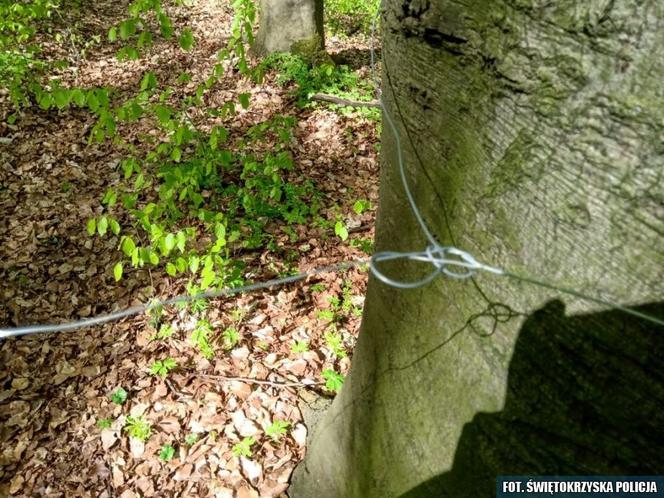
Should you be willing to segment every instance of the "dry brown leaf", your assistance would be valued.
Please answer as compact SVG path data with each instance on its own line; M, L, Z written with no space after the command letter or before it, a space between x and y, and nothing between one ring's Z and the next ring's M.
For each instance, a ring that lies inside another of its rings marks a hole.
M259 498L258 492L254 489L250 487L246 486L241 486L243 487L238 488L236 496L236 498Z

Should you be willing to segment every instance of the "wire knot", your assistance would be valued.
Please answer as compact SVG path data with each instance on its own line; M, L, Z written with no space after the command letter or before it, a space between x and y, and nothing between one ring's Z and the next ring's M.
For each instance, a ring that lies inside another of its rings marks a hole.
M388 285L404 289L417 288L427 284L442 274L454 279L461 280L473 277L478 270L486 271L497 274L502 274L503 270L480 263L470 253L451 246L442 246L436 243L428 246L424 251L414 252L383 252L375 254L370 261L370 269L377 278ZM426 276L420 280L408 282L395 280L387 276L377 268L377 263L393 260L406 259L430 264L435 268Z

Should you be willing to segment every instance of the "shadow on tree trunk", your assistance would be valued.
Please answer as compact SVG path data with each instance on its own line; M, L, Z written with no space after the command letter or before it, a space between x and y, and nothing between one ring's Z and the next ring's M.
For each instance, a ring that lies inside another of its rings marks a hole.
M505 408L499 413L480 413L464 426L451 471L437 476L402 494L399 498L440 497L489 497L495 494L495 480L497 475L577 475L610 474L655 475L664 473L664 328L619 311L567 316L561 301L552 301L529 317L520 331L510 366ZM664 302L634 308L642 312L659 317L664 316Z

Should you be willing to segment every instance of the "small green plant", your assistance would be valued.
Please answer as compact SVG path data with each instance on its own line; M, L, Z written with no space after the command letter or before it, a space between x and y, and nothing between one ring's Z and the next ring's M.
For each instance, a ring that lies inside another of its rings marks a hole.
M208 307L208 303L206 299L193 299L190 304L190 309L193 314L202 313L206 311ZM196 285L191 283L187 285L187 290L190 296L195 296L200 295L203 291ZM198 267L198 262L194 266L197 271ZM192 265L190 261L190 269ZM195 258L193 261L197 261Z
M251 446L256 442L253 437L245 437L238 443L233 446L232 451L234 455L238 457L243 456L248 458L252 456Z
M357 248L369 255L372 254L374 249L372 240L368 238L355 238L350 241L351 247Z
M373 99L372 92L372 83L367 79L361 79L358 73L351 70L346 66L327 63L311 66L301 56L285 53L269 55L261 64L261 70L276 69L278 75L276 81L280 85L285 85L291 82L296 84L295 94L298 99L298 105L303 106L311 105L310 97L317 93L331 94L343 98L360 101L369 101ZM376 118L380 115L377 109L360 108L353 112L359 112L368 117Z
M336 296L328 296L327 299L330 305L330 308L317 311L317 318L321 320L330 322L332 323L337 322L341 319L341 315L339 313L341 304L339 298Z
M290 348L292 352L296 354L303 353L307 352L309 349L309 345L307 341L302 340L300 341L296 341L295 343L291 344Z
M97 419L97 426L101 429L107 429L111 427L113 422L113 420L109 418L105 418L101 419Z
M288 429L290 426L290 422L282 420L276 419L266 430L266 435L274 441L278 441L282 436L286 434Z
M240 334L237 329L233 327L229 327L224 331L222 335L225 345L227 349L231 349L239 343L240 339Z
M191 336L191 340L194 345L198 347L198 348L205 358L210 359L214 356L214 350L210 342L210 336L213 330L211 324L205 320L199 320Z
M188 446L192 446L199 440L199 436L195 433L190 433L192 434L188 434L185 438L185 442Z
M256 343L256 347L257 347L263 351L267 351L270 349L270 345L268 342L264 341L257 341Z
M326 369L322 371L322 378L326 381L325 385L328 390L335 392L339 391L343 385L344 381L344 376L331 369Z
M124 429L129 435L131 437L141 441L145 441L150 438L151 432L151 424L141 416L137 417L128 416L124 428Z
M170 338L174 334L175 330L173 326L169 324L161 324L157 332L153 337L154 339L163 340Z
M352 283L350 280L345 280L343 284L342 294L343 298L341 305L342 310L346 313L351 312L356 316L362 316L362 309L358 307L353 304Z
M358 215L360 215L364 212L371 208L371 202L367 200L358 200L354 203L353 207L353 211Z
M243 309L238 307L238 308L233 309L231 312L231 318L234 322L238 323L242 321L244 318L246 314L246 310Z
M121 405L125 403L127 399L128 394L127 393L122 387L118 387L111 395L110 397L112 402L118 405Z
M343 340L341 336L336 330L330 330L325 333L325 340L328 346L332 351L335 356L339 358L344 358L347 354L344 347Z
M324 309L326 310L319 310L317 313L317 318L324 321L328 321L330 322L334 321L335 317L335 313L333 310L329 309Z
M175 449L172 445L168 444L164 444L166 445L163 445L159 454L159 458L163 461L168 462L172 460L175 454Z
M339 237L342 241L346 241L349 237L349 233L347 228L345 224L342 220L340 220L335 223L335 235Z
M322 292L325 290L326 286L322 283L316 283L318 284L313 284L310 288L312 292Z
M170 371L171 371L177 367L177 363L174 359L169 357L162 361L156 361L151 365L150 370L151 375L158 375L163 378L167 377Z
M338 35L343 35L350 36L358 32L364 33L365 35L370 33L373 19L380 5L380 0L327 0L325 5L326 21L333 32Z

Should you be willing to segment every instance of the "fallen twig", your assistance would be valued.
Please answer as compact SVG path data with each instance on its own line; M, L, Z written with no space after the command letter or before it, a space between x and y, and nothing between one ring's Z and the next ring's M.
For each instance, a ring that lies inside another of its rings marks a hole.
M294 387L311 387L324 384L324 382L285 382L273 381L244 377L235 377L219 375L201 374L196 374L195 377L213 380L224 381L234 381L264 385L281 388Z
M327 102L343 106L356 107L361 107L380 108L380 103L377 101L371 101L367 102L361 101L350 100L330 95L317 93L311 96L310 100Z

